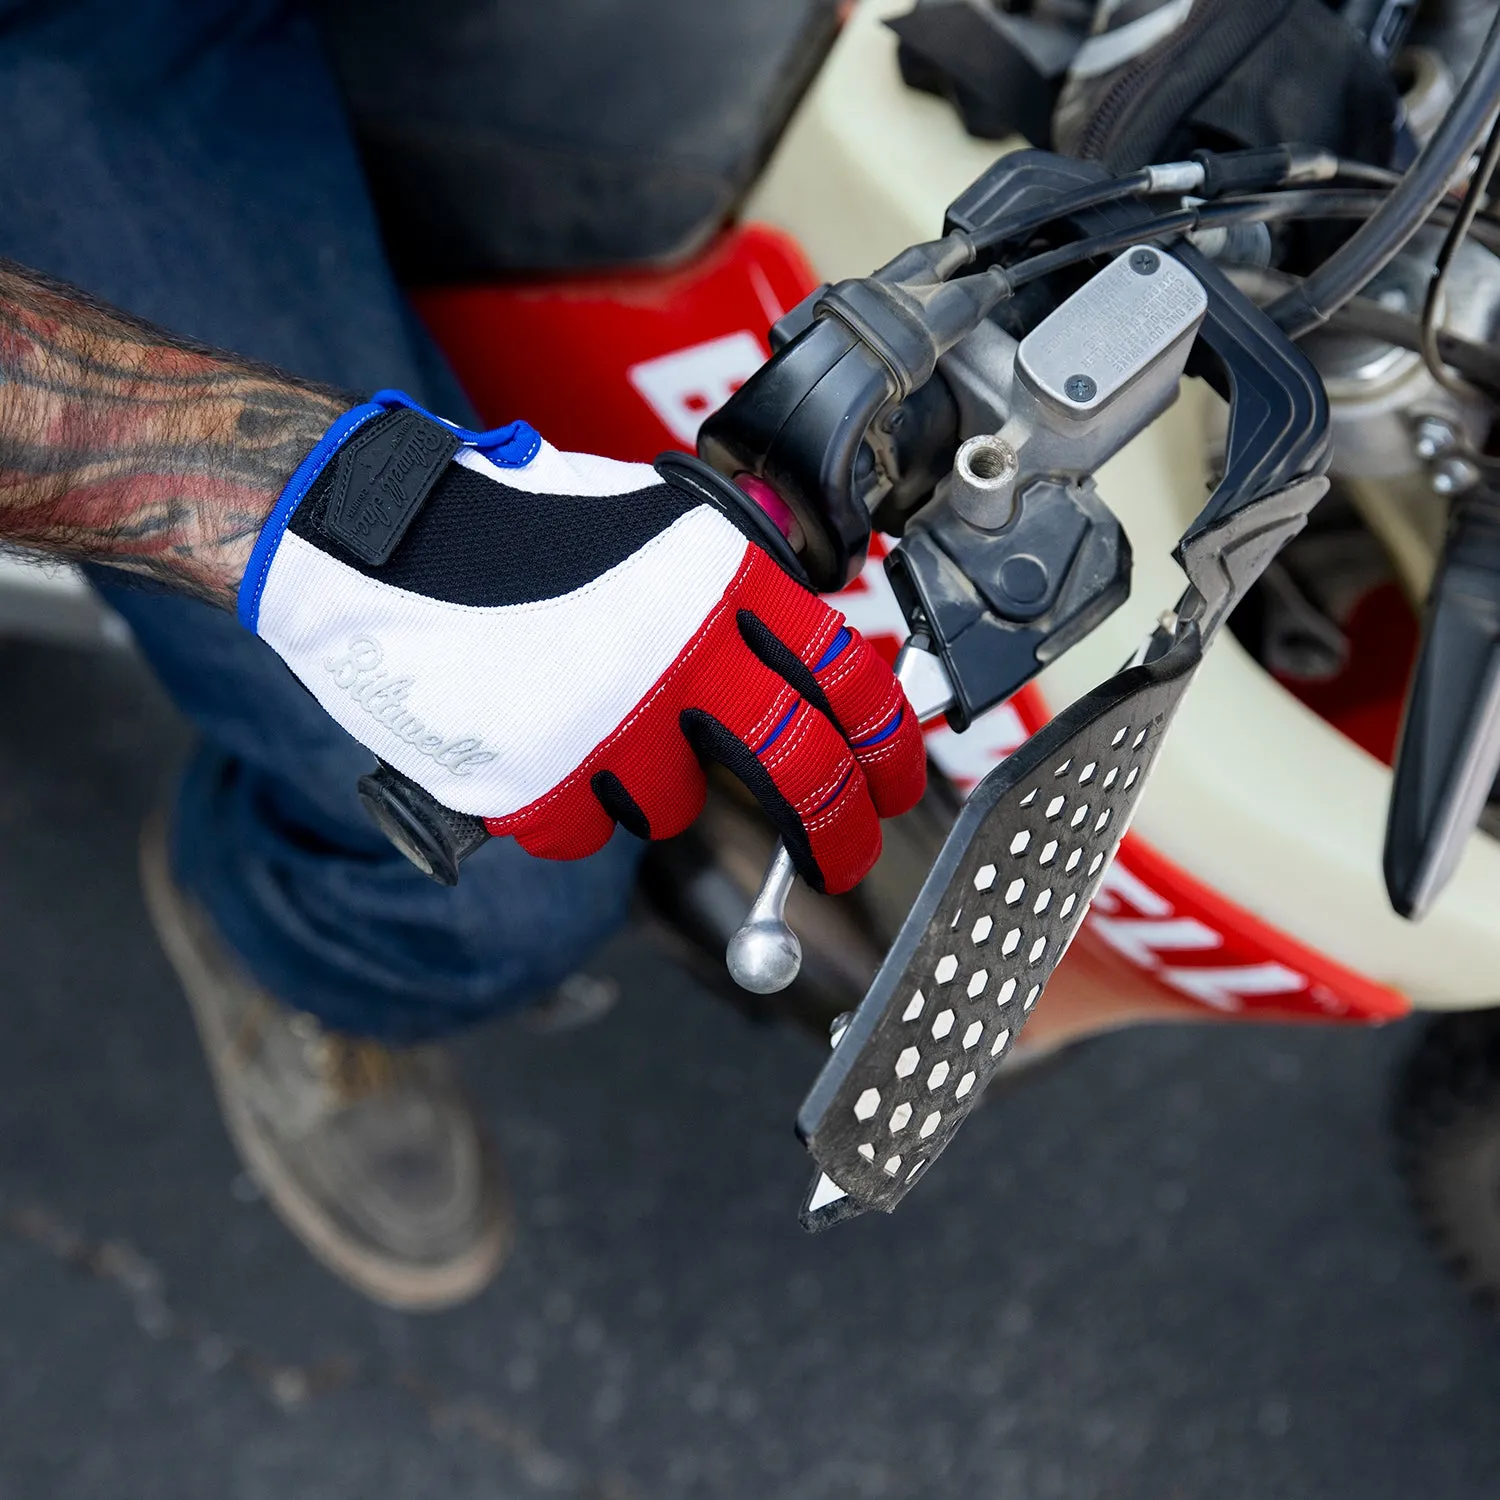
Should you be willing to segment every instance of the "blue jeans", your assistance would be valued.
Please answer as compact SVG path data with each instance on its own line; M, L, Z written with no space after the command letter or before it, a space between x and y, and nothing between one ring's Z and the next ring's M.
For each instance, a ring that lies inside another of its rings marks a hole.
M340 104L306 15L272 0L0 0L0 253L170 329L357 392L397 385L455 418L469 415L462 393L412 317L388 269ZM495 840L469 859L457 889L434 886L391 849L360 809L354 787L372 756L327 719L276 656L225 612L96 569L94 583L131 626L142 651L202 739L176 796L173 850L176 872L250 970L272 993L339 1029L401 1042L435 1037L527 1002L555 984L624 919L640 846L623 833L595 858L570 865L534 860L509 841Z

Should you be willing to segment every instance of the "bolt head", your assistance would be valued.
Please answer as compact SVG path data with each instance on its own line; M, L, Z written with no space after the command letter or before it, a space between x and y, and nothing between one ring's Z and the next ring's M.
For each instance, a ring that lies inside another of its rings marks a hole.
M1067 378L1064 384L1064 391L1069 400L1079 403L1085 403L1093 399L1097 392L1096 382L1085 374L1076 374Z
M1456 443L1457 435L1451 425L1443 419L1429 416L1419 420L1414 430L1413 445L1415 454L1424 461L1433 459Z
M1131 269L1142 276L1154 274L1160 265L1160 258L1155 252L1141 247L1131 253L1128 263Z
M1445 496L1461 494L1471 488L1479 478L1478 472L1472 464L1460 457L1453 456L1440 460L1432 469L1431 484L1435 493Z

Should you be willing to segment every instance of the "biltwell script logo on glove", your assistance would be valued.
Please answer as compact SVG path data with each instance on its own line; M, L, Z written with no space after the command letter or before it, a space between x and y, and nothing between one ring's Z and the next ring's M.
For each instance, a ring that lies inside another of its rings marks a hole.
M415 749L458 776L468 776L475 767L491 762L497 757L475 737L451 739L440 733L430 732L428 726L406 708L406 699L415 681L410 676L391 678L384 665L384 648L370 636L353 637L344 656L326 658L323 664L338 686L369 715Z

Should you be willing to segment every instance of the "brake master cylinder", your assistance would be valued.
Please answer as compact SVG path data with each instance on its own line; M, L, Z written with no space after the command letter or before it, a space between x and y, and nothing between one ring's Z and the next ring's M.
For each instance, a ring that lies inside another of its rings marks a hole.
M1123 531L1096 491L1093 472L1171 405L1208 303L1202 285L1177 259L1143 245L1123 253L1058 307L1017 345L996 328L954 350L942 365L969 429L999 426L993 434L972 437L959 449L952 476L909 525L887 568L907 617L942 659L955 691L950 718L961 730L972 715L1009 696L1045 663L1092 630L1129 595L1130 551ZM990 373L1002 357L1013 373L998 386Z

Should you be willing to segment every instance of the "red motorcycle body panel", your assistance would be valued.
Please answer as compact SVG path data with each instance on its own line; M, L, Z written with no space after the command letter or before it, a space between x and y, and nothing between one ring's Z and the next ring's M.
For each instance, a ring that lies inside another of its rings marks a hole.
M765 329L818 285L796 242L775 229L751 224L731 229L688 264L664 272L522 281L417 293L417 306L488 425L525 417L558 447L647 462L664 448L692 449L698 425L768 357ZM1406 1014L1405 997L1302 944L1202 883L1135 835L1129 835L1053 985L1248 1019L1378 1022ZM929 732L929 747L953 780L965 790L1047 719L1040 695L1029 687L959 737L940 725ZM887 657L900 645L902 622L880 565L885 549L877 537L864 571L835 601Z
M692 451L699 422L730 395L767 358L766 329L819 283L792 239L765 226L732 229L686 266L663 272L506 283L418 292L415 301L485 423L524 418L557 447L647 463L666 447Z

